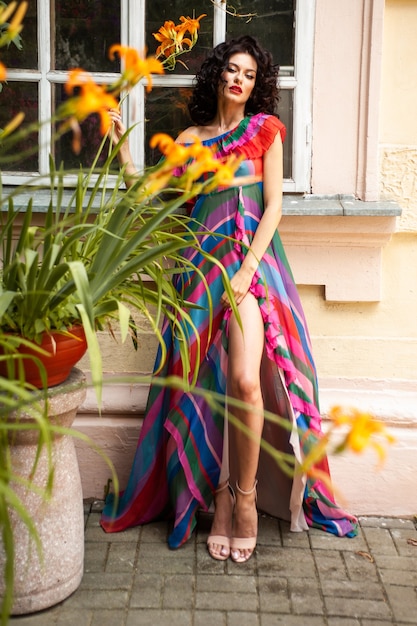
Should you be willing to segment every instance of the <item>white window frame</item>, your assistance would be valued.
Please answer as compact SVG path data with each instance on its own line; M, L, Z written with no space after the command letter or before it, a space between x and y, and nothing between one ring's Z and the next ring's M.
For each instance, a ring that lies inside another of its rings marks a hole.
M315 7L316 0L297 0L296 7L295 51L294 76L285 76L285 67L280 80L280 89L293 91L293 125L292 178L284 180L284 192L293 193L310 193L311 158L312 85ZM50 32L50 0L39 0L38 5L38 29L39 71L12 70L8 72L10 80L22 80L37 83L39 88L39 113L41 119L49 119L51 115L51 84L66 82L67 71L50 71L50 45L42 45L42 42L49 42ZM139 170L144 167L145 153L145 135L143 122L145 115L145 84L141 83L135 87L123 105L123 116L128 126L134 125L131 135L131 149L133 158ZM121 0L121 43L134 47L142 52L145 48L145 0ZM213 0L213 46L225 40L226 24L226 16L223 0ZM179 75L166 73L162 76L153 76L154 87L184 87L193 85L194 75ZM47 174L49 165L48 149L51 139L51 129L45 124L41 129L39 139L40 147L39 166L41 174ZM3 184L18 184L28 180L27 174L3 174ZM116 75L112 73L94 73L95 79L103 83L112 83ZM172 16L173 21L179 16Z
M284 180L284 193L310 193L311 187L312 92L315 13L316 0L297 0L296 5L295 52L294 76L281 76L279 81L281 90L293 90L293 135L292 158L292 177ZM137 122L144 119L145 86L140 84L136 89L136 93L131 95L125 111L129 125L136 124L132 132L131 149L133 158L139 169L144 166L145 157L143 124ZM144 24L145 8L145 0L140 0L136 4L135 19L130 22L132 26L129 33L129 44L141 50L144 46L144 28L133 28L133 24ZM226 16L222 0L214 0L213 46L225 40ZM194 75L178 75L166 73L162 76L153 76L153 86L158 87L184 87L193 85ZM173 16L174 21L179 16ZM136 111L134 117L132 111Z

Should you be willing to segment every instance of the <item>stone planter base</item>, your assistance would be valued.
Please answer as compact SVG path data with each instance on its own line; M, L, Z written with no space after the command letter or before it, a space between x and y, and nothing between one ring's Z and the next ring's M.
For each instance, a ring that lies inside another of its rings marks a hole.
M76 453L72 436L55 436L53 444L54 479L52 497L46 501L43 497L15 484L14 489L22 500L36 526L42 546L42 554L40 558L35 544L22 520L13 511L13 529L15 541L15 576L13 614L24 614L42 610L60 602L76 590L82 580L84 557L84 523L82 489ZM79 369L73 369L69 378L62 384L54 388L49 404L50 419L55 423L70 428L78 408L85 398L84 375ZM16 473L23 477L29 478L35 460L37 447L37 435L36 431L19 431L11 449L12 460ZM33 482L42 489L45 485L48 473L48 460L43 450ZM5 556L0 543L0 572L3 568ZM0 580L0 597L4 589L4 580ZM24 415L19 419L30 420L30 416Z

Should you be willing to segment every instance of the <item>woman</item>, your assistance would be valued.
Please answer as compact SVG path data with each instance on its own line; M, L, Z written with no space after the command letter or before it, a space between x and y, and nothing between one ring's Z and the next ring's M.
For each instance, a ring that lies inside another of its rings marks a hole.
M300 475L288 480L271 456L260 451L260 437L296 458L297 464L320 428L316 375L303 311L277 230L282 211L283 147L285 128L274 114L278 99L277 80L278 68L272 64L272 58L252 37L244 36L218 45L202 64L188 109L195 125L182 132L176 141L190 144L195 136L214 151L219 160L233 153L244 158L236 174L244 183L198 197L190 213L200 233L202 223L213 235L198 234L201 248L216 257L227 271L240 320L233 314L219 268L193 249L188 256L206 276L213 305L212 320L199 273L190 273L178 279L178 286L187 300L198 302L201 308L190 310L202 344L197 386L241 400L254 409L229 409L236 420L229 433L223 410L214 410L202 397L152 384L145 418L128 486L121 498L118 516L111 518L111 504L106 505L101 524L107 532L117 531L167 515L174 517L174 526L169 538L169 547L178 547L188 539L195 525L197 510L208 508L214 499L215 510L207 548L213 559L246 562L255 551L258 522L256 486L259 479L258 506L265 511L291 521L292 531L304 530L314 525L339 535L356 535L355 518L339 510L324 483ZM167 321L163 330L169 354L160 376L182 374L177 341ZM291 421L293 431L285 431L263 417L264 408ZM118 158L126 167L127 183L135 170L127 144L122 145ZM125 130L117 112L113 112L116 142ZM196 336L190 329L190 353L195 355ZM236 496L230 486L230 471L235 478ZM329 475L326 460L317 468Z

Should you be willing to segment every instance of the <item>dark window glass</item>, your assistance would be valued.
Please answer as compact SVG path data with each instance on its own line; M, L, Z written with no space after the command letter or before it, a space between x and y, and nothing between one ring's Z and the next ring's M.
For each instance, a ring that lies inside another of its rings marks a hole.
M146 97L145 117L147 121L145 132L145 156L147 165L155 164L161 156L158 150L152 150L149 145L150 138L157 132L164 132L174 138L183 130L191 124L187 109L187 101L192 90L188 88L154 88ZM284 145L284 178L291 178L292 172L291 161L293 129L292 115L293 111L293 92L289 90L282 90L280 94L280 100L278 112L281 120L287 127L287 135Z
M38 63L37 27L37 0L30 0L23 22L23 28L20 34L21 42L21 49L18 49L13 43L7 48L1 48L1 60L6 66L12 69L38 69ZM10 5L10 2L5 3Z
M283 170L284 179L289 179L293 178L292 173L292 162L293 140L293 97L294 93L293 90L280 90L280 99L278 107L278 114L281 120L285 125L287 130L286 137L284 144L283 157L284 157Z
M146 43L149 54L154 54L159 44L152 34L157 32L166 20L170 20L179 25L181 16L187 17L196 18L203 14L207 14L200 22L200 29L198 32L198 41L190 54L181 55L178 59L185 63L187 68L178 61L174 72L182 74L187 73L195 73L200 66L206 55L207 51L212 48L213 38L213 6L206 0L172 0L168 2L165 0L147 0L146 5Z
M146 122L145 133L145 156L147 165L155 164L161 156L159 150L151 150L149 143L151 137L158 132L163 132L175 138L179 133L191 124L187 109L187 103L190 93L190 88L155 88L146 96L145 115Z
M120 0L60 0L56 0L51 18L52 30L51 36L52 44L52 69L65 70L75 67L80 67L89 71L102 71L117 72L119 68L119 63L109 61L108 54L110 46L115 43L120 43L121 38L120 17L121 13Z
M246 34L256 37L262 45L271 52L275 63L281 66L294 66L295 21L294 17L295 9L295 0L235 0L232 4L234 9L228 9L237 11L235 16L227 15L227 39Z
M63 163L66 169L79 169L80 167L87 168L91 166L96 156L102 141L102 137L100 133L100 120L98 115L92 113L80 126L81 131L80 140L80 145L81 149L78 154L74 153L73 144L73 131L68 131L54 144L53 149L57 166ZM53 86L56 106L59 106L67 97L64 91L64 86L60 84ZM100 154L97 166L100 167L106 159L110 151L109 140ZM114 170L119 167L114 163Z
M0 97L1 104L0 109L0 128L4 128L19 112L23 112L25 117L20 129L21 130L38 120L38 87L36 83L28 83L8 81L3 87ZM38 146L39 142L38 133L34 133L27 135L20 141L13 145L12 150L4 155L2 153L2 158L6 158L6 162L0 164L0 169L7 170L10 172L36 172L39 170L38 151ZM18 136L19 128L14 132L14 136Z

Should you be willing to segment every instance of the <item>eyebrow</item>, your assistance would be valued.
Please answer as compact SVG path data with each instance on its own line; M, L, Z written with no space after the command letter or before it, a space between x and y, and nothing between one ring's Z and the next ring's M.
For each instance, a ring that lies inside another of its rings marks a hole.
M243 68L245 71L250 72L254 72L256 75L257 69L251 68ZM239 69L242 69L237 63L233 62L229 62L228 65L232 65Z

